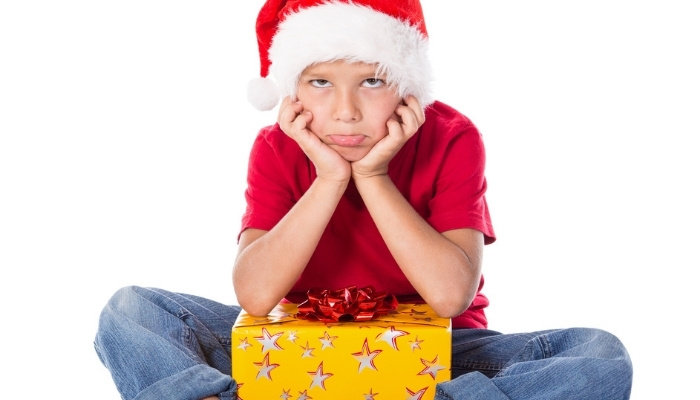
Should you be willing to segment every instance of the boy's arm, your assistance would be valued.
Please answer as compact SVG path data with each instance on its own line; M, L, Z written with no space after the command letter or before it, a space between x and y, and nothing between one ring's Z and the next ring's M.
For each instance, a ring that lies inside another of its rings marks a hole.
M233 270L233 284L237 299L242 308L252 315L259 316L267 315L289 291L302 273L313 253L347 185L347 181L343 182L317 178L308 190L288 213L269 231L254 229L247 229L241 234L238 253Z
M483 245L483 234L479 231L471 229L458 229L439 233L418 214L399 191L387 175L377 175L370 177L355 179L355 183L376 225L391 253L407 278L421 296L442 317L453 317L462 313L471 303L477 292L481 274L481 264Z
M298 143L300 147L315 165L317 177L306 192L284 217L269 231L249 229L243 232L239 241L239 251L233 268L233 283L238 302L248 313L258 316L267 315L291 289L307 265L350 180L350 164L331 148L323 144L307 127L313 117L309 112L304 113L301 104L286 98L280 108L279 122L283 131Z
M440 234L422 218L403 196L388 176L388 164L395 154L425 121L424 112L414 97L410 96L397 109L398 120L388 120L387 125L389 134L381 141L362 160L352 163L352 176L358 190L384 241L404 274L424 300L442 317L451 317L461 314L471 303L477 292L481 274L481 261L484 238L480 231L469 229L457 229Z

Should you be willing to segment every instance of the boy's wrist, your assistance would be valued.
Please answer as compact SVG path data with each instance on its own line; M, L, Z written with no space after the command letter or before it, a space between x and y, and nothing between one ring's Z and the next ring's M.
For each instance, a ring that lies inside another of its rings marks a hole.
M318 175L315 180L313 184L317 186L321 186L331 188L335 188L340 189L344 191L350 181L350 177L344 178L329 177Z
M362 186L366 186L389 183L391 182L391 180L386 172L381 173L376 173L368 175L362 174L353 174L353 180L358 189Z

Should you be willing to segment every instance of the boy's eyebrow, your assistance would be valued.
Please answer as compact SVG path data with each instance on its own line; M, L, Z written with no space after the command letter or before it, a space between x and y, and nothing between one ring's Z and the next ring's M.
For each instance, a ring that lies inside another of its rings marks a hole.
M326 73L325 71L317 71L312 69L310 70L305 70L299 75L302 76L315 76L322 75Z

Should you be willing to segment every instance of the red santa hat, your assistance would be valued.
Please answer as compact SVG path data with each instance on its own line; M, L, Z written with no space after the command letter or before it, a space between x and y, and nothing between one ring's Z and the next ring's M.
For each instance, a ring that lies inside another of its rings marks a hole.
M248 99L259 110L270 110L278 104L280 97L287 96L295 98L299 77L305 68L315 63L339 60L377 64L379 73L386 76L387 83L396 89L400 96L414 95L423 107L433 102L430 87L432 78L428 55L428 37L421 6L418 0L267 0L258 16L256 26L261 66L261 77L251 81L248 88Z

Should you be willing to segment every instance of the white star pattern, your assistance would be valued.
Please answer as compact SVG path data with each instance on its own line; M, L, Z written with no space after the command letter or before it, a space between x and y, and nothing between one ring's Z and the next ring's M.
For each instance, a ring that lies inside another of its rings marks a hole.
M426 387L425 387L416 392L411 391L410 389L406 388L407 393L406 400L421 400L423 397L428 388Z
M244 339L240 339L240 344L236 347L243 350L244 351L246 351L248 347L250 347L253 345L249 343L247 338L242 338Z
M326 332L324 332L324 337L318 338L321 340L322 344L322 350L326 349L327 348L335 348L334 344L333 346L333 341L338 338L336 337L338 336L332 336L332 337Z
M239 390L243 385L243 383L239 383L241 384L237 384L236 389L236 400L243 400L239 395Z
M291 398L292 397L289 392L290 392L291 388L290 390L283 390L283 392L281 396L280 394L280 399L285 400L287 400Z
M431 361L426 360L421 358L421 361L425 367L422 371L417 374L419 375L430 375L435 381L437 373L441 370L443 370L447 367L437 364L439 363L439 357L438 355Z
M263 345L261 352L264 353L268 352L270 350L280 350L284 349L277 344L277 340L281 337L283 333L281 332L271 336L267 329L263 327L262 330L262 335L264 336L254 338Z
M388 343L393 349L398 350L396 341L397 337L408 335L408 332L399 330L395 330L394 326L391 326L389 329L382 333L377 336L376 341L384 341Z
M360 363L358 369L358 373L362 372L366 368L373 370L377 370L373 359L383 351L381 350L370 351L367 339L365 339L361 352L353 353L352 354Z
M422 343L424 341L419 339L417 335L415 341L409 341L410 347L411 345L411 350L414 351L417 349L421 350L420 343Z
M378 393L373 393L372 389L371 388L369 394L363 394L364 398L364 400L374 400L374 396L378 395Z
M290 331L288 334L287 340L294 342L297 338L296 333L298 332L294 331Z
M313 399L307 395L307 391L306 390L303 392L299 392L299 396L297 400L306 400Z
M314 357L313 353L312 353L315 348L310 348L308 341L306 343L306 347L302 346L300 346L304 351L302 355L302 358L307 358Z
M259 370L255 380L257 380L263 377L267 378L268 380L272 380L271 371L279 366L279 364L269 364L269 354L268 352L260 363L254 362L253 364L259 367Z
M311 384L309 388L310 390L316 386L320 387L324 390L326 390L325 385L325 380L334 375L330 373L324 374L323 369L323 362L321 362L318 367L316 371L307 373L312 376L312 380Z

